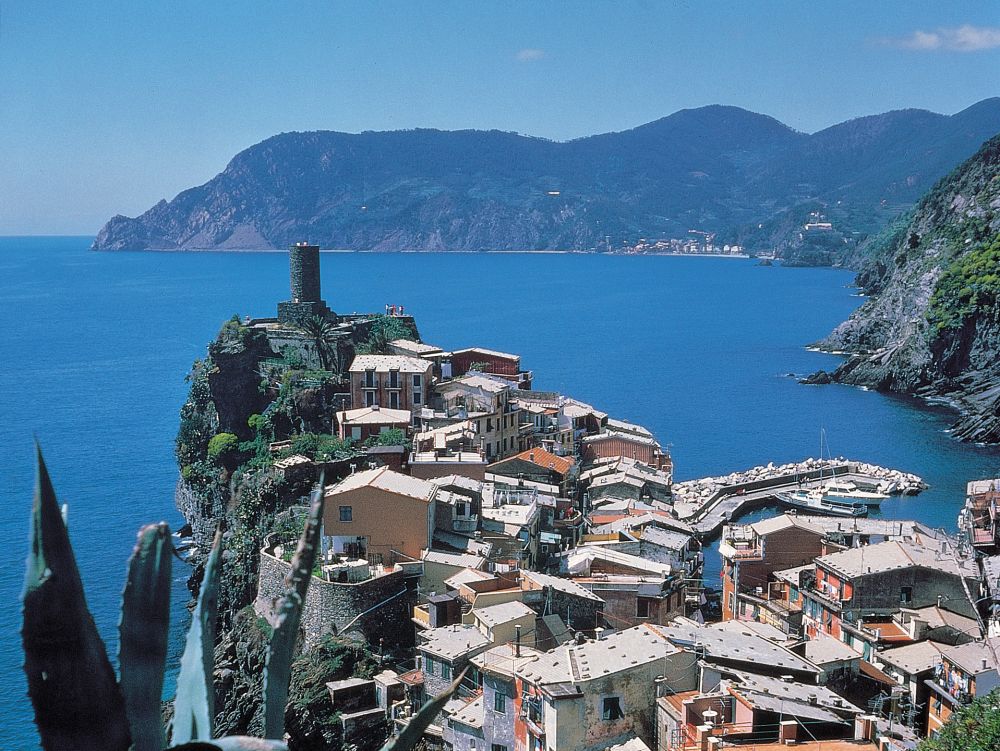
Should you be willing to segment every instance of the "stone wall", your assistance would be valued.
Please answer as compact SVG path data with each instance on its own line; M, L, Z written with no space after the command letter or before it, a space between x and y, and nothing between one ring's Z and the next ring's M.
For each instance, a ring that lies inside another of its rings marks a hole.
M315 577L311 579L302 616L302 629L304 633L306 650L327 633L343 634L347 638L364 638L369 644L378 645L381 638L388 645L412 645L413 631L410 618L416 598L415 588L411 587L403 572L398 570L362 582L354 583L328 582ZM270 620L274 614L274 604L284 591L284 580L291 570L291 565L268 552L270 546L261 550L258 590L255 608L260 615ZM367 615L357 618L364 612L384 602L382 606ZM350 628L345 634L343 628Z

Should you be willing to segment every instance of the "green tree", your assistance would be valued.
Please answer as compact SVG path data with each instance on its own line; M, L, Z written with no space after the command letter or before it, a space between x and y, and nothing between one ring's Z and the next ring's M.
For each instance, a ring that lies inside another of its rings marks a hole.
M324 316L314 315L305 320L302 324L303 329L314 341L320 361L321 369L329 371L335 369L338 373L342 370L339 356L338 337L336 333L336 326Z
M385 315L374 316L366 342L358 347L358 354L387 354L389 342L399 339L414 340L414 332L397 318Z
M918 747L918 751L994 751L1000 748L1000 692L994 691L985 696L978 698L952 715L936 737L923 740Z

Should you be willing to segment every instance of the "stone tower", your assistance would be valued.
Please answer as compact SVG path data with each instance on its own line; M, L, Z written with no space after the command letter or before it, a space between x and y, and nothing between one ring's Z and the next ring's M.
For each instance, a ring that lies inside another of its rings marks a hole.
M280 322L296 325L315 315L326 316L331 314L321 296L320 267L319 246L301 242L290 247L289 264L290 274L291 300L278 303L278 318Z
M290 248L290 273L292 302L321 302L320 261L319 246L306 243L298 243Z

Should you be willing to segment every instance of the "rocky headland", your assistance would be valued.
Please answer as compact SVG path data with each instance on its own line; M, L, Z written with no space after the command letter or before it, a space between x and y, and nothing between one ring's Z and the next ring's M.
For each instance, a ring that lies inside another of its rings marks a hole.
M938 183L919 202L913 211L894 222L865 247L867 258L856 280L869 299L847 320L818 345L824 350L848 354L847 360L831 375L835 381L903 394L908 394L951 404L960 412L952 431L959 439L987 443L1000 443L1000 136L987 141L979 152Z

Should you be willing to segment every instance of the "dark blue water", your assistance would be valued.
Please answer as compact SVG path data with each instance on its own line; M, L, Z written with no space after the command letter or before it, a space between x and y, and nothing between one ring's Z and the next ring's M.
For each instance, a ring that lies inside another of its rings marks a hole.
M417 318L424 339L446 348L479 345L521 353L539 388L563 391L651 428L673 451L679 480L770 462L784 462L817 454L821 427L834 453L918 472L933 485L922 497L886 502L882 513L953 528L966 481L999 472L1000 456L994 451L956 443L945 434L947 414L924 410L909 402L842 386L804 387L785 375L835 366L835 357L807 351L802 345L823 336L861 301L849 289L851 274L828 270L766 268L735 259L546 255L324 254L323 289L329 304L339 312L382 310L386 303L404 304ZM280 254L102 254L87 252L88 238L0 238L0 300L4 317L0 372L4 459L0 494L3 554L0 570L0 634L0 749L33 748L36 742L20 667L18 594L21 586L33 476L33 435L42 442L59 496L70 505L70 524L91 608L112 652L125 564L140 524L157 521L181 522L171 500L176 473L171 447L189 366L230 314L269 315L287 294L287 256ZM177 622L172 661L178 660L186 572L178 566L175 589Z

